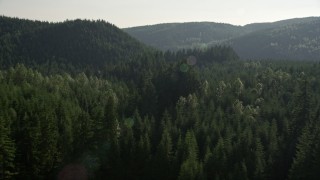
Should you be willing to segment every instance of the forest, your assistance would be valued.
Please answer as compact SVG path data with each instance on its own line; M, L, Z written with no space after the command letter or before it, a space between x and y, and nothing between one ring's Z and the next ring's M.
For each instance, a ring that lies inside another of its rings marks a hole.
M193 48L205 48L220 45L227 45L232 47L242 60L251 59L270 59L281 60L285 59L290 60L319 60L320 52L320 17L306 17L304 18L296 18L267 23L254 23L241 26L222 23L204 22L169 23L125 28L123 30L147 45L163 50L177 50Z
M0 35L0 179L67 179L72 177L76 179L265 179L317 179L320 175L320 63L316 61L278 61L240 60L231 47L220 46L204 49L189 49L172 52L162 52L143 45L112 25L99 21L68 21L58 24L11 19L2 16ZM71 40L58 42L59 38L63 39L64 35L71 37ZM41 46L41 39L46 41L46 46ZM77 52L81 54L78 58L73 56ZM73 41L81 37L83 41ZM73 36L65 32L74 32Z

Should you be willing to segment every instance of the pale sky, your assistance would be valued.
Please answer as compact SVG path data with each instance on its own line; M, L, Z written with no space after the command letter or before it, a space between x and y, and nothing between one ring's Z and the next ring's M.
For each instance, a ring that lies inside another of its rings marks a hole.
M173 22L190 22L199 21L222 22L237 25L243 25L256 22L269 22L297 17L320 16L320 0L0 0L0 15L46 21L55 22L80 18L83 19L102 19L116 25L121 28L134 26Z

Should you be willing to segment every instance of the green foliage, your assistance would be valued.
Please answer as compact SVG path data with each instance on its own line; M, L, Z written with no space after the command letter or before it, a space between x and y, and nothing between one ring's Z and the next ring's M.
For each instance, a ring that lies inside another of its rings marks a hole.
M14 141L11 138L10 127L3 117L0 116L0 164L0 175L1 179L11 179L15 174L15 164L14 162L16 153L16 149Z
M184 50L176 52L143 52L137 57L129 53L130 60L117 58L117 63L110 63L107 67L91 68L90 62L83 61L84 65L75 67L53 60L51 65L38 63L34 64L27 63L11 66L10 60L1 63L0 82L0 179L55 179L66 174L66 169L73 167L79 171L75 173L89 179L293 179L315 179L319 177L320 157L320 95L320 72L319 63L286 62L276 61L268 62L238 61L232 49L227 47L217 47L204 50ZM17 33L14 29L24 27L32 32L57 26L57 30L61 27L68 29L83 23L84 29L95 30L105 22L75 21L56 24L28 22L16 20L11 27L6 27L6 34ZM28 56L21 56L19 62L28 62ZM5 46L10 49L10 45Z
M194 135L193 131L188 131L186 134L185 138L184 147L185 147L184 152L185 157L184 158L185 160L181 165L179 176L178 180L179 179L202 179L203 177L203 168L202 163L199 162L198 157L198 147L197 142Z
M115 63L119 60L124 61L131 61L131 58L140 56L141 52L147 51L146 47L113 25L100 20L96 21L82 20L67 21L60 23L50 23L17 19L4 17L0 17L0 22L1 26L6 28L0 30L0 46L5 48L0 48L0 59L5 59L2 65L10 66L19 63L38 65L45 64L55 66L59 66L64 69L73 69L73 67L84 66L98 68L104 67L108 64ZM60 71L58 68L54 71Z
M105 77L99 78L93 75L83 73L72 75L66 72L62 74L46 75L20 64L0 72L1 127L1 176L11 178L35 178L39 179L54 178L58 172L71 163L81 164L87 169L89 178L102 178L107 176L113 179L147 179L151 177L155 179L257 179L301 177L316 177L319 164L319 124L317 120L319 116L319 97L316 93L320 88L318 80L311 77L319 75L318 64L306 64L294 63L283 65L279 61L272 65L262 62L258 68L245 63L234 61L229 64L215 63L206 67L198 67L184 73L174 68L180 63L172 62L164 62L163 68L159 69L152 67L160 64L153 63L148 66L154 70L147 83L154 83L154 90L146 91L138 86L146 84L144 74L137 73L131 80L126 75L130 70L124 71L121 75L108 70L110 81ZM142 102L150 98L155 100L164 107L146 110ZM201 86L203 81L207 82L207 93L203 93L202 89L194 86ZM157 81L165 76L168 84ZM150 92L155 95L143 99ZM167 96L161 96L165 89ZM140 94L130 92L145 92ZM137 82L136 86L131 82Z

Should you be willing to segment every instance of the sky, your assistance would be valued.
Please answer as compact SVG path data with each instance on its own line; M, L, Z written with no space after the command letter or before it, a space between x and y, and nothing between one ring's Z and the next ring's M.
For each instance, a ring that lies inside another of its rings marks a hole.
M162 23L177 22L194 22L205 21L227 23L238 25L243 25L258 22L270 22L299 17L320 16L320 0L0 0L0 15L36 20L53 22L76 19L102 19L116 25L121 28Z

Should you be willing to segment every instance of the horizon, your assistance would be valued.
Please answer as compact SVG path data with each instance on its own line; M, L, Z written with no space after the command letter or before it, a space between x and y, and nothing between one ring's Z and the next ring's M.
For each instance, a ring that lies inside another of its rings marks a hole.
M14 16L9 16L2 14L0 14L0 16L8 17L11 18L15 18L33 21L47 22L52 23L61 23L66 21L83 20L87 20L91 21L102 20L106 22L114 25L121 29L124 29L137 27L150 26L166 24L174 24L193 23L211 23L222 24L226 24L234 26L244 26L252 24L267 23L271 23L288 20L293 19L313 18L320 18L320 16L316 16L298 17L294 17L285 19L281 19L273 21L256 22L252 22L245 24L242 25L234 24L226 22L205 21L195 21L177 22L162 22L151 24L145 24L133 26L125 27L119 27L118 25L104 19L97 19L79 18L69 19L53 21L44 20L27 18Z
M58 0L54 1L46 0L27 0L20 2L17 0L0 0L0 14L4 16L33 20L52 22L62 22L66 20L82 19L97 20L103 20L113 24L120 28L124 28L159 24L193 22L210 22L230 24L237 26L243 26L248 24L257 23L273 22L288 19L308 17L320 17L320 1L314 0L306 0L302 2L297 0L284 0L280 2L275 0L265 1L258 1L246 0L236 1L228 0L224 1L212 0L204 0L200 2L192 0L186 0L182 2L178 1L158 1L136 0L132 2L104 0L94 0L90 1L82 0Z
M314 18L320 18L320 16L307 16L305 17L295 17L283 19L281 19L273 21L254 22L250 22L246 24L241 25L229 23L228 22L224 22L206 21L195 21L177 22L163 22L152 24L148 24L135 26L125 27L120 29L122 29L138 27L149 26L157 25L168 24L175 24L192 23L211 23L222 24L226 24L236 26L242 26L242 27L247 25L254 24L267 23L271 23L283 21L294 19ZM109 23L111 23L110 21Z

